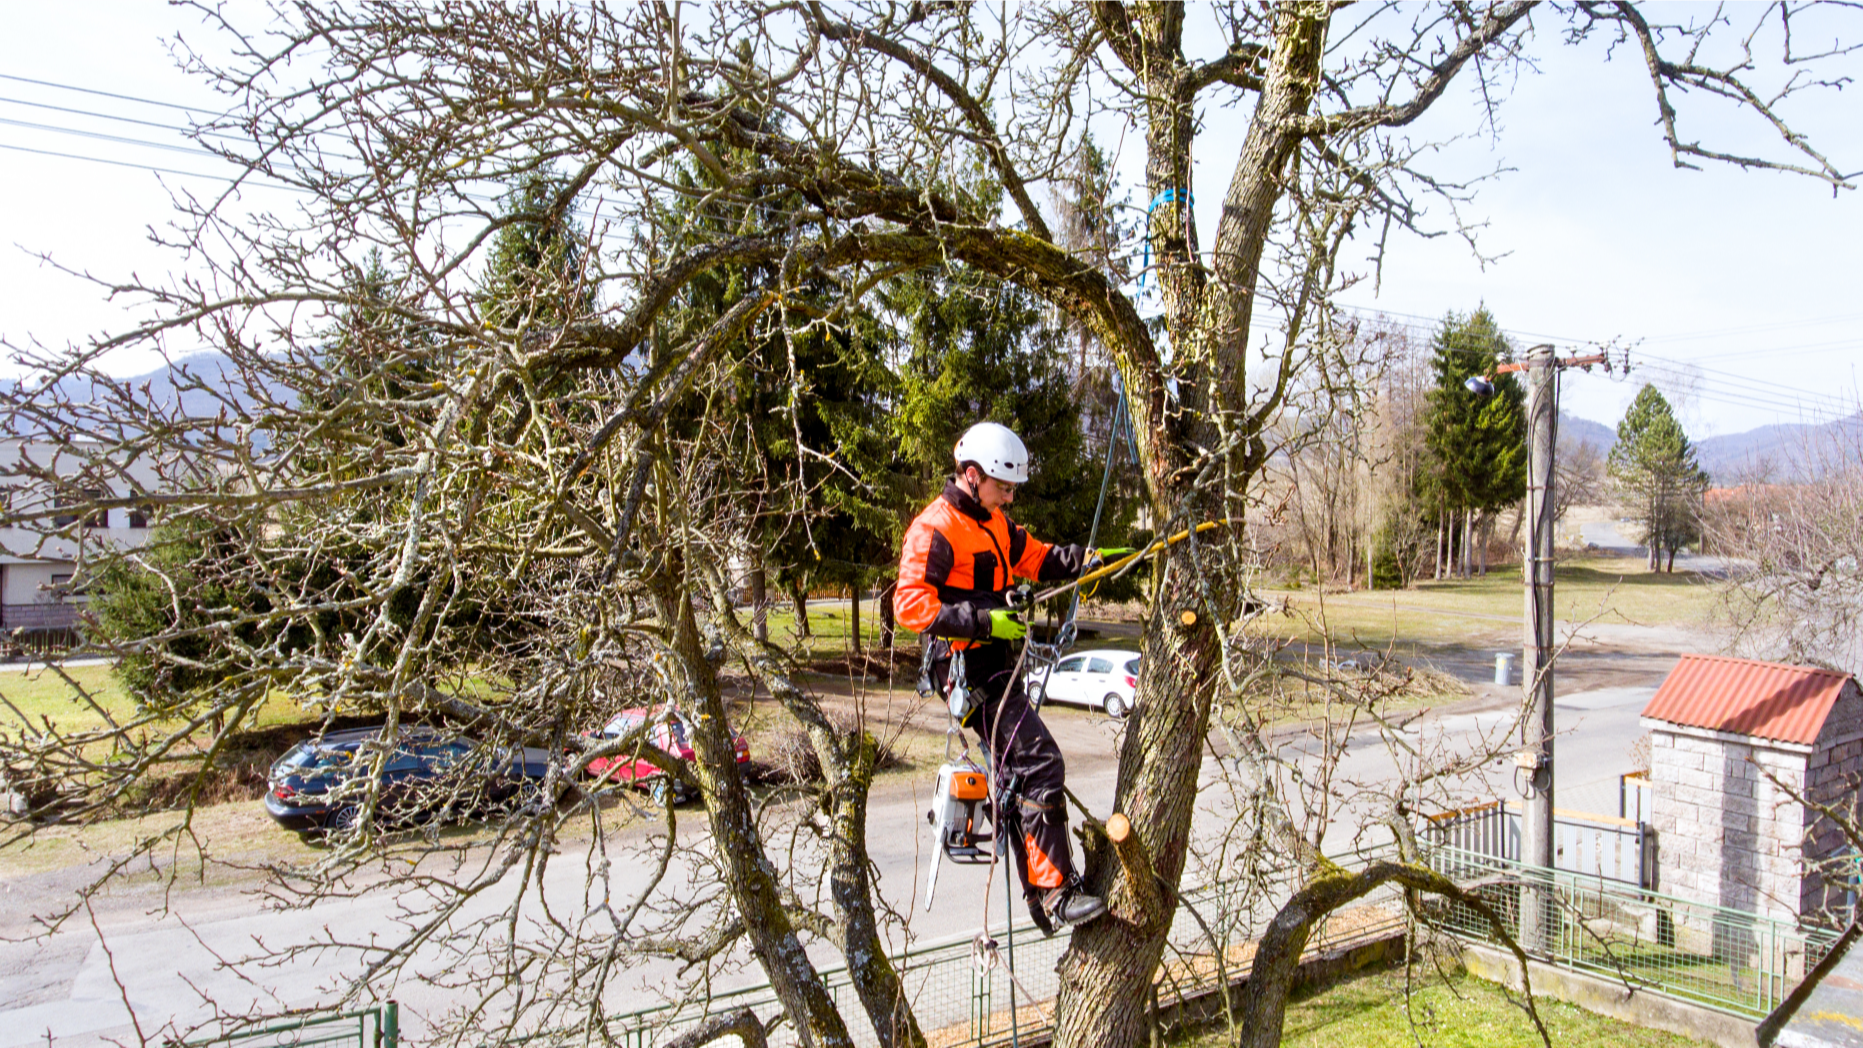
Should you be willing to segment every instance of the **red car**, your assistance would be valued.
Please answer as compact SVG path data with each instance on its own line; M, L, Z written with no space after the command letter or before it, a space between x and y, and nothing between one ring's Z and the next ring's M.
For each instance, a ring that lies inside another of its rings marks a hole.
M636 707L624 710L611 719L602 729L587 733L588 738L599 740L619 738L637 730L643 722L652 721L641 740L642 745L651 746L669 755L690 761L694 755L690 744L691 726L686 714L676 709ZM630 752L591 760L587 766L588 775L609 782L640 784L651 788L656 802L662 801L667 780L663 772L652 763ZM749 748L745 739L733 729L732 734L737 763L744 764L750 760ZM697 796L692 787L676 782L673 800L676 804Z

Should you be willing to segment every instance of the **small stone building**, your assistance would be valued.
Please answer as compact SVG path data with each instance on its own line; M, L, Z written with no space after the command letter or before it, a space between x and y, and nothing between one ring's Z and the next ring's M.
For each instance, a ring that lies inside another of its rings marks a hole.
M1837 807L1855 818L1858 780L1863 776L1863 699L1853 676L1832 671L1705 655L1684 655L1642 712L1642 725L1651 732L1652 823L1658 837L1657 889L1666 894L1789 921L1827 923L1853 904L1851 851L1838 826L1805 801Z

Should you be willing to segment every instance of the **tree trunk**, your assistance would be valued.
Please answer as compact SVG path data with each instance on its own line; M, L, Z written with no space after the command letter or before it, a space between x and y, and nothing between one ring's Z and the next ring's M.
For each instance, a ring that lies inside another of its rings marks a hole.
M850 650L857 655L864 650L861 622L861 605L863 597L862 587L857 583L850 583L848 589L850 600L849 616Z
M879 638L881 646L890 652L894 648L896 640L896 620L893 604L898 582L896 578L888 578L876 594L876 603L880 626L880 634Z
M1475 573L1475 514L1473 508L1465 508L1463 515L1464 544L1462 558L1462 577L1472 579Z
M841 763L843 770L828 774L827 788L832 800L831 858L828 876L830 895L836 910L842 950L854 988L879 1037L882 1048L924 1048L926 1042L880 934L873 906L872 862L865 844L869 794L878 744L868 732L858 728L846 744L850 751Z
M689 601L682 590L671 599L674 628L673 646L683 670L696 713L692 725L693 769L701 784L710 829L718 844L719 868L754 953L804 1043L819 1048L852 1047L853 1042L843 1020L806 953L784 903L775 865L765 854L752 803L737 762L714 665L709 659Z
M795 636L798 640L811 637L812 633L808 612L808 597L806 585L800 579L792 579L789 585L795 620Z
M925 1040L880 934L873 905L872 863L865 844L868 802L877 747L871 735L859 727L848 736L840 733L814 700L794 684L774 651L752 642L747 653L751 668L803 728L824 772L823 800L830 824L830 856L825 878L836 914L833 931L855 990L883 1048L924 1048ZM743 630L726 623L741 639Z
M768 618L768 572L760 551L753 542L751 550L753 561L748 578L749 597L751 604L752 632L758 643L767 643L769 639Z
M1152 859L1152 875L1175 890L1188 858L1188 840L1219 649L1213 627L1216 619L1200 598L1211 566L1194 560L1185 543L1173 549L1162 569L1168 573L1145 630L1140 698L1128 720L1113 808L1127 817L1138 843ZM1145 901L1158 896L1156 885L1133 885L1111 859L1102 839L1088 849L1085 865L1090 887L1108 901L1108 916L1075 930L1070 951L1062 958L1055 1044L1133 1046L1147 1042L1149 992L1170 925L1169 911L1149 913ZM1238 580L1208 579L1212 593Z
M1439 508L1438 519L1438 527L1436 537L1436 551L1435 562L1433 566L1433 578L1439 582L1443 577L1443 570L1447 555L1445 548L1445 533L1446 529L1444 512Z
M1485 578L1488 572L1488 559L1492 536L1493 522L1492 515L1484 512L1481 517L1480 525L1481 541L1479 549L1479 567L1480 575Z

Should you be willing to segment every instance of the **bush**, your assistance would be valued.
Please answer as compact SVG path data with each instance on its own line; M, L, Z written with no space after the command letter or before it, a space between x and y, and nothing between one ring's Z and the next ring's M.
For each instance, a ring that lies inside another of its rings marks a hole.
M806 731L798 726L776 737L766 760L754 762L753 779L764 784L775 785L794 785L820 782L823 778L821 766ZM887 730L876 738L875 772L907 766L908 762L897 746L906 725L887 725ZM856 721L851 717L831 715L831 720L838 734L844 737L852 735L858 729Z

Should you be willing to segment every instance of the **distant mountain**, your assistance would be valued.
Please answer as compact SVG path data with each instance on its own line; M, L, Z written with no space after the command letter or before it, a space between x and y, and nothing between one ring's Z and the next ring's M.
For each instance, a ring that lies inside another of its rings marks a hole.
M1846 449L1852 461L1863 447L1863 412L1856 416L1828 423L1814 425L1796 424L1769 425L1739 434L1704 438L1695 443L1698 460L1718 486L1752 480L1783 482L1805 480L1812 476L1841 449Z
M1852 460L1863 450L1863 414L1848 419L1817 425L1773 424L1742 433L1702 438L1694 442L1698 461L1717 486L1752 480L1779 482L1801 481L1815 475L1838 447L1847 447ZM1589 442L1607 457L1616 440L1613 427L1561 413L1559 421L1560 443Z
M1604 457L1615 444L1616 434L1614 428L1586 419L1576 417L1560 412L1558 419L1558 437L1561 443L1589 443Z
M182 358L169 365L141 375L117 380L133 389L150 404L165 408L178 404L184 416L207 419L218 416L224 408L230 415L235 405L249 410L255 405L245 378L233 372L232 365L222 353L207 351ZM98 399L93 384L85 377L67 375L55 385L62 399L78 403ZM0 380L0 387L10 391L18 386L17 380ZM274 384L271 389L273 397L290 394Z

